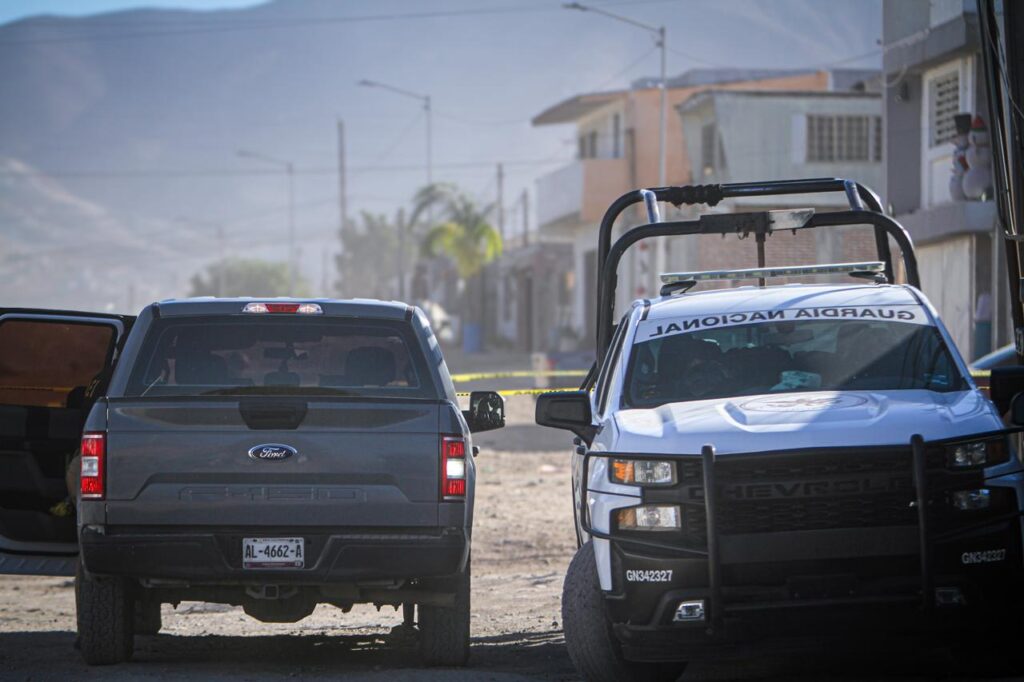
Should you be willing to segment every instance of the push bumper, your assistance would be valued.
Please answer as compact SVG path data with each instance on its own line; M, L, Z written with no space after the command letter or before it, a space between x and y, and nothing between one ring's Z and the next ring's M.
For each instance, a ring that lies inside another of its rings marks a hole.
M775 532L737 533L735 501L722 499L721 491L733 481L721 481L713 448L706 446L699 461L701 538L695 542L684 533L675 541L647 541L615 532L591 534L611 541L613 590L605 595L614 630L628 659L640 661L689 660L736 651L800 649L800 643L817 648L824 642L905 641L920 638L934 642L945 633L982 632L1019 622L1024 601L1020 493L1011 486L993 495L993 509L987 512L949 513L950 491L1001 484L985 480L981 470L951 476L935 457L933 445L916 438L905 452L909 485L895 487L904 498L901 524ZM722 529L723 509L728 503L731 528ZM670 490L653 502L671 503Z
M301 529L249 529L177 532L150 528L100 530L86 525L80 532L81 559L90 574L187 582L194 584L258 584L265 583L307 585L421 578L451 575L462 570L468 557L469 542L463 529L401 529L390 531L331 532L320 529L305 531ZM304 537L306 566L302 568L246 569L242 567L242 545L244 537Z

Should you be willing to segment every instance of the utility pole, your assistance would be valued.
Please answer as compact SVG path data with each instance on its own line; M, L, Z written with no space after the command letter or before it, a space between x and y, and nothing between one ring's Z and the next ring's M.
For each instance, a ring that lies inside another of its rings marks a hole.
M287 175L288 187L288 268L289 294L294 296L294 289L297 265L296 260L297 251L295 241L295 213L294 190L294 165L291 161L279 159L256 152L245 150L239 150L235 153L240 157L254 159L278 166L284 169Z
M504 184L504 179L503 164L499 162L497 165L497 218L499 233L503 242L505 238Z
M521 195L522 207L523 246L529 246L529 197L528 190L524 188Z
M568 2L563 4L563 8L600 15L613 20L628 24L646 31L652 35L656 45L660 50L660 76L659 80L660 98L659 129L659 166L658 185L664 187L667 182L667 127L667 38L665 25L655 26L638 21L628 17L610 12L595 6L585 5L579 2ZM665 270L666 252L666 241L662 238L653 238L655 276Z
M217 235L219 256L218 257L219 263L217 281L217 296L221 298L225 296L226 284L225 282L227 274L226 272L227 268L225 244L225 238L223 225L218 224L216 227Z
M289 252L288 283L290 296L295 296L295 284L297 265L297 257L295 227L294 177L294 167L293 163L287 162L288 188L288 234Z
M339 209L339 224L340 236L343 242L347 226L348 216L347 206L346 173L345 134L344 121L340 118L337 119L337 143L338 165Z
M341 252L345 249L345 239L347 234L348 220L347 197L347 175L345 145L345 134L344 121L338 116L337 123L338 182L339 198L339 228L338 239ZM327 266L325 262L323 277L323 292L325 296L329 295L328 286Z

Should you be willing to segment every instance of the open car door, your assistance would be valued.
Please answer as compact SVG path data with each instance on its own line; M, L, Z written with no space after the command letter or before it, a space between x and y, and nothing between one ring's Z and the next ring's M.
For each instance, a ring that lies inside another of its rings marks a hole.
M66 471L79 446L84 421L94 402L105 394L110 375L134 316L48 310L0 308L0 574L73 575L78 551L74 500L66 483Z

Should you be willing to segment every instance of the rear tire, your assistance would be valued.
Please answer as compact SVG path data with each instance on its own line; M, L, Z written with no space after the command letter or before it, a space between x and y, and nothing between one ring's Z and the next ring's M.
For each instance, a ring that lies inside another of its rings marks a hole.
M135 602L134 625L134 633L137 635L154 635L158 634L162 627L162 623L161 606L160 602L151 598L141 597Z
M419 605L418 610L419 614L418 625L420 633L420 649L423 662L429 666L458 667L464 666L469 658L470 648L470 601L471 569L468 561L465 571L445 581L445 585L438 586L454 588L455 598L453 606L446 607Z
M562 599L562 618L566 647L573 664L587 682L673 682L685 671L686 663L640 663L628 661L623 657L621 645L614 634L600 587L592 542L587 542L578 550L569 566L564 583Z
M88 665L106 665L128 661L133 653L133 639L134 601L130 587L124 579L89 577L79 563L75 581L77 615L78 645L83 658Z

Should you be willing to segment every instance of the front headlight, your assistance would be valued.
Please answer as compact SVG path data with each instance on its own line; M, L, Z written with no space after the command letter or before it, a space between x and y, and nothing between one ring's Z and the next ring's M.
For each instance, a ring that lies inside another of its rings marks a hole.
M617 526L621 530L668 531L680 529L680 507L672 505L645 505L617 510Z
M633 485L671 485L675 483L675 463L671 461L647 460L613 459L610 468L610 477L612 482Z
M999 439L958 443L947 446L946 450L947 456L947 462L950 467L960 469L983 466L989 466L1007 461L1009 453L1005 437Z

